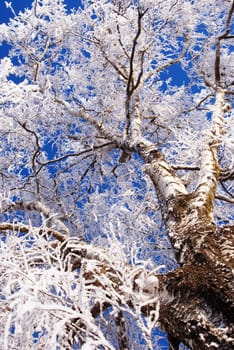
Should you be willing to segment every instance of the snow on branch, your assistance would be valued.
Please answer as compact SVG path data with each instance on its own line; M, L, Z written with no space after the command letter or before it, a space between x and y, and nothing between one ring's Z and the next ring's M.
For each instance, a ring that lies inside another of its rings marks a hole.
M225 103L225 94L223 88L218 88L217 90L212 119L212 125L210 130L204 134L204 139L202 148L201 153L201 163L198 184L195 193L197 206L201 207L205 206L208 210L208 216L212 219L213 211L213 203L215 196L216 192L217 184L220 174L220 167L218 161L217 153L222 141L223 136L225 133L225 122L224 117L225 113L229 110L229 105Z
M49 208L46 205L39 201L31 202L17 201L19 202L12 203L10 206L6 207L4 211L9 210L15 210L13 211L21 210L36 211L42 215L44 220L44 225L49 226L53 231L53 227L60 231L60 234L56 236L59 237L59 235L63 233L65 238L70 236L69 230L65 224L63 223L62 219L59 215L55 213Z
M18 223L1 222L0 225L0 231L5 231L22 232L28 233L34 230L38 231L40 235L47 235L56 238L58 241L63 242L66 238L67 237L63 234L53 229L49 228L41 228L43 227L32 228L32 226Z
M230 36L230 30L231 20L233 15L234 9L234 3L232 0L232 4L229 11L226 22L225 31L225 32L220 35L216 38L216 47L215 66L215 78L217 88L222 86L220 70L221 52L221 41L225 39L233 38L233 36Z
M144 264L134 267L127 264L125 256L120 252L115 252L111 249L106 249L81 242L77 239L69 239L51 248L48 241L35 230L26 226L15 226L8 224L1 224L0 230L13 230L1 243L0 250L0 290L1 302L0 309L2 316L0 331L0 347L5 350L11 348L20 340L28 349L33 339L38 345L54 349L58 345L63 347L71 347L74 343L86 346L95 346L100 344L106 349L114 350L113 346L105 337L102 330L96 323L96 317L102 314L109 306L114 318L122 312L129 313L130 316L135 318L147 338L154 328L159 316L159 301L158 297L159 281L157 277L157 271L146 271ZM141 312L145 312L145 322L141 318ZM19 231L26 234L19 234Z
M148 141L143 138L139 138L135 140L135 144L134 146L142 157L146 163L146 172L150 177L154 185L159 192L160 196L166 201L169 199L174 197L179 194L187 194L187 190L181 180L178 178L173 169L168 163L165 158L155 145Z
M76 110L70 107L70 104L64 100L58 99L60 98L55 98L55 102L56 102L64 106L68 113L76 117L86 120L90 125L94 126L99 133L105 138L113 142L114 143L119 143L119 141L118 137L110 133L102 124L103 123L98 123L98 121L91 117L85 109L81 106L82 107L78 109L80 110Z

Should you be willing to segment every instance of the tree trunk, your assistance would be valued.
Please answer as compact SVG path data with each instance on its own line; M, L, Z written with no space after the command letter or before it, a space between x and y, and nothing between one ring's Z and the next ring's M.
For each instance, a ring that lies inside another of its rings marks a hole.
M221 229L208 232L207 225L201 224L190 228L190 237L184 242L184 254L186 255L187 249L191 249L192 253L188 254L191 262L186 262L172 272L162 277L161 294L160 319L164 329L173 337L181 340L192 349L221 349L226 350L231 349L234 345L233 333L234 309L233 278L231 264L222 254L222 247L208 234L223 234ZM202 232L207 232L207 239L200 241L196 237L201 237ZM188 232L185 228L183 234L186 236ZM224 232L228 229L224 227ZM195 246L193 240L197 243ZM191 236L193 233L195 237Z

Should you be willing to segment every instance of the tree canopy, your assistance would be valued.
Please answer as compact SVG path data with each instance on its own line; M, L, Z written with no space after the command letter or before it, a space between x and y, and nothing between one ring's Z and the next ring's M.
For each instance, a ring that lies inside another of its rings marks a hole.
M1 275L0 294L1 326L0 347L6 350L20 348L31 349L158 349L163 346L160 328L168 333L169 349L178 350L180 342L195 350L229 350L233 345L233 280L234 186L234 121L233 106L234 84L234 1L214 0L111 0L83 1L75 10L67 9L63 0L33 0L32 7L17 14L6 24L0 24L0 42L9 48L9 54L0 60L0 188Z

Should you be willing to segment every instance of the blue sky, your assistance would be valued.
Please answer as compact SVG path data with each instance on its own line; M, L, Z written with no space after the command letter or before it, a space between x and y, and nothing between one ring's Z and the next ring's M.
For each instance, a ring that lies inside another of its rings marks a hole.
M11 3L13 8L17 15L21 9L22 10L27 7L30 8L33 2L33 0L14 0L8 1L0 0L0 23L7 22L8 22L9 18L13 17L13 15L11 9L6 7L5 4L5 2ZM65 0L66 5L67 3L68 8L72 8L75 7L75 8L80 4L80 0Z
M9 18L13 17L13 15L11 9L6 7L5 2L7 1L1 0L0 1L0 23L7 22L8 22ZM18 13L18 12L26 7L30 7L32 3L32 0L12 0L12 1L8 1L9 4L11 2L12 6L16 13Z
M0 24L4 23L8 23L9 19L14 17L14 16L11 9L5 5L7 4L5 3L11 4L12 7L16 14L17 14L21 11L22 11L26 8L30 8L33 2L33 0L12 0L10 1L0 0ZM67 0L63 1L67 4L68 9L76 8L80 5L81 1L82 0ZM0 46L0 59L8 54L8 46L4 45Z

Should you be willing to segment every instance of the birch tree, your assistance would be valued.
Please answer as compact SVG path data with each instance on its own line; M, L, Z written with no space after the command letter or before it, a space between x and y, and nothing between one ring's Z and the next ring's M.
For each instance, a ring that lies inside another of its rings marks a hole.
M63 0L34 0L30 9L25 9L0 27L0 41L9 48L9 54L0 61L0 141L1 231L0 337L1 349L160 349L163 344L161 329L168 334L169 350L188 347L193 350L227 350L233 347L233 269L234 137L233 95L234 91L234 27L233 20L234 2L222 0L176 0L160 1L142 0L83 1L75 10L67 10ZM14 11L10 2L6 2L7 6Z

